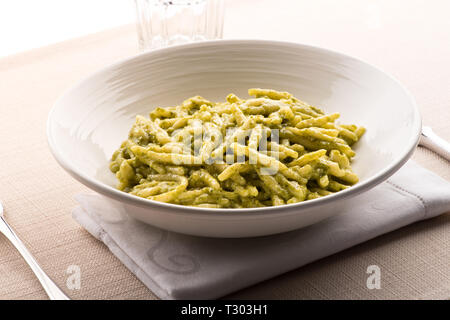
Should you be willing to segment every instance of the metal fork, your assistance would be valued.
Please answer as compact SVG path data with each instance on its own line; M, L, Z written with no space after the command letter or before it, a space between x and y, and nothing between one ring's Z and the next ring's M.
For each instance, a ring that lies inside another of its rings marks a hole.
M3 233L16 248L30 267L37 277L48 296L52 300L70 300L47 275L40 267L36 261L16 234L4 218L3 211L3 206L0 200L0 232Z

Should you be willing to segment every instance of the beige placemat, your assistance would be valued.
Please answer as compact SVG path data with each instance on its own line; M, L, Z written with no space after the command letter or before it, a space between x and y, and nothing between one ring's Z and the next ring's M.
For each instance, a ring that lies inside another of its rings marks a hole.
M120 28L9 57L0 60L0 197L6 209L6 217L46 271L61 287L66 288L67 270L70 265L79 265L81 272L81 286L79 290L66 290L73 299L155 299L154 295L139 282L106 248L77 225L72 219L70 213L75 204L73 195L87 189L70 177L56 164L47 147L45 129L47 114L56 98L69 86L101 67L136 53L136 42L134 25ZM415 1L359 1L355 2L324 0L308 3L301 1L278 1L274 11L274 1L262 0L256 7L254 1L241 1L229 0L225 31L226 38L260 38L299 41L331 48L360 57L385 69L400 79L413 93L421 109L425 124L430 125L445 139L450 140L450 93L447 88L450 81L450 45L448 38L450 23L445 14L448 10L448 1L438 1L432 6L426 7ZM300 299L330 298L351 299L371 299L390 298L399 299L450 298L450 213L437 218L407 227L253 287L233 294L229 298ZM0 236L0 299L45 299L46 295L30 270L7 240ZM419 148L413 158L421 164L450 180L450 164L430 152ZM366 286L368 265L379 265L382 273L382 289L369 291Z

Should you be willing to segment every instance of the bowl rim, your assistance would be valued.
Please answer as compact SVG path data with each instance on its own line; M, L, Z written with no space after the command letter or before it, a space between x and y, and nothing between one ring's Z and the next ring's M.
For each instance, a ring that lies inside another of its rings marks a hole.
M244 214L249 217L270 215L275 213L278 215L283 212L290 214L296 207L299 211L327 204L331 202L355 196L372 188L387 179L406 163L414 151L419 141L422 125L421 116L416 102L413 96L400 81L380 68L353 56L336 51L317 46L287 41L250 39L222 39L196 42L161 48L137 54L117 61L86 76L64 91L54 103L48 115L46 129L48 145L52 154L61 167L77 180L95 191L114 200L147 209L159 209L168 210L176 214L192 214L209 215L213 213L217 216L234 216ZM71 163L69 159L65 159L59 152L52 133L52 125L55 111L62 100L73 91L79 88L82 84L98 75L109 72L118 66L143 57L179 51L188 48L197 48L214 45L218 46L241 45L249 43L270 46L282 46L294 49L306 49L323 53L330 54L355 61L383 74L396 84L403 92L409 101L413 112L413 124L411 130L416 134L410 138L404 152L394 159L391 164L368 179L351 187L328 196L301 202L276 206L249 208L201 208L161 202L135 196L119 190L81 172Z

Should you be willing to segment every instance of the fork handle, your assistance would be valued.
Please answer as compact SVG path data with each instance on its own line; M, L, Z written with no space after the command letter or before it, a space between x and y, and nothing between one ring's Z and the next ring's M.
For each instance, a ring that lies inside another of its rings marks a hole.
M19 252L35 274L48 296L52 300L70 300L64 293L47 275L40 267L37 262L16 234L5 220L0 216L0 232L2 232L16 248Z
M450 143L445 140L434 133L432 129L429 127L424 126L422 129L421 138L420 136L419 144L433 151L441 156L450 162Z

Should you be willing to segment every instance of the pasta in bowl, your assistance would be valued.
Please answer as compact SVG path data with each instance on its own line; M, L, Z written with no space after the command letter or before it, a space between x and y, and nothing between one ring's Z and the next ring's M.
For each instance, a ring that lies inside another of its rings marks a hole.
M384 181L404 164L413 152L420 134L421 122L417 106L407 90L388 74L360 60L328 50L295 43L257 40L222 40L194 43L155 50L126 59L95 73L71 88L57 100L48 118L47 132L50 149L58 162L71 176L107 199L104 214L113 220L131 217L165 230L200 236L232 238L269 235L305 227L342 212L365 197L364 193ZM252 97L247 98L249 88L268 88L276 90L250 91ZM131 129L130 141L121 146ZM236 131L237 139L227 140ZM111 156L119 149L111 164Z
M112 156L110 168L119 180L118 189L143 198L169 203L208 208L246 208L272 206L295 203L314 199L341 191L358 182L358 176L352 171L350 163L355 154L351 146L358 141L365 131L363 126L336 124L339 113L326 114L321 110L296 98L289 93L268 89L253 88L247 92L255 98L244 100L230 93L224 103L215 103L198 96L187 99L179 106L158 108L151 112L149 119L138 115L128 138Z

